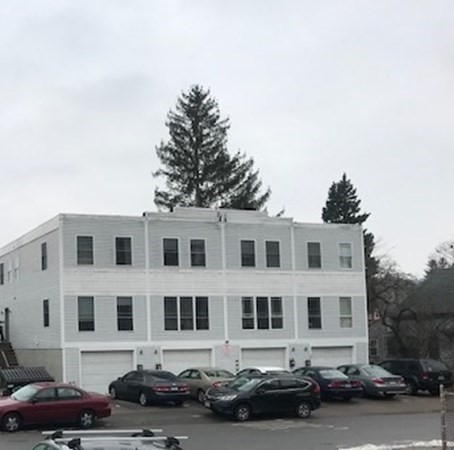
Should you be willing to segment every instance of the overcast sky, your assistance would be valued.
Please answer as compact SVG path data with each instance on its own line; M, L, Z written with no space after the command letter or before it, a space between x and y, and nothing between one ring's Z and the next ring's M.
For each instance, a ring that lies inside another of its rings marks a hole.
M2 0L0 19L0 207L3 212L0 227L0 247L61 212L132 215L155 210L153 195L155 182L150 173L158 168L154 147L168 136L164 120L180 94L196 83L211 89L223 115L230 118L229 148L232 152L239 149L254 158L263 183L273 189L268 211L273 215L285 207L286 215L300 222L319 222L329 186L346 172L357 190L364 211L372 213L365 226L376 235L379 253L393 257L403 271L421 276L429 255L439 243L454 238L454 2L450 0L311 1L223 0L123 0L33 1Z

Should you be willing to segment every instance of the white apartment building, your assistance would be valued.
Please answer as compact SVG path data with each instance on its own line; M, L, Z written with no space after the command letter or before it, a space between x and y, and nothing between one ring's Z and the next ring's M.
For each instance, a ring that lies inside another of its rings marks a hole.
M368 352L365 275L361 226L356 225L299 223L290 218L270 217L266 212L193 208L177 208L172 212L154 212L135 217L61 214L0 249L0 319L22 365L44 365L56 379L76 383L89 390L105 392L110 381L137 367L166 369L177 373L191 366L221 366L234 372L249 365L271 365L287 367L322 364L333 366L351 362L367 362Z

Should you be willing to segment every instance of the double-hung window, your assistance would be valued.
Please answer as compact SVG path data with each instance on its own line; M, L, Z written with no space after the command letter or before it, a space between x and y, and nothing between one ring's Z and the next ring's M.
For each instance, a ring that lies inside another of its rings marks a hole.
M45 242L41 243L41 270L46 270L48 266L47 249L47 244L48 243Z
M242 267L255 267L256 264L255 259L255 241L251 240L241 240L241 263Z
M339 301L340 321L340 327L343 328L352 328L353 323L352 318L352 299L349 297L340 297Z
M77 236L77 265L93 265L94 261L93 240L93 236Z
M133 331L133 301L132 297L126 297L122 296L117 298L117 327L118 331Z
M280 267L280 245L279 241L266 241L265 245L266 249L266 266L272 268L276 268Z
M191 239L190 242L191 262L191 266L196 267L194 266L202 267L206 266L206 257L205 244L205 240L201 239Z
M0 285L3 285L5 280L4 273L4 263L0 263Z
M131 237L115 237L116 257L116 265L132 265L132 252Z
M49 307L49 301L50 300L46 299L44 300L43 301L43 326L45 327L49 327L50 320Z
M95 331L94 303L94 297L90 296L82 296L78 298L78 327L79 331Z
M184 296L180 297L164 297L164 330L209 330L209 320L208 297L195 297Z
M163 238L163 250L164 266L179 266L178 238Z
M340 243L339 246L339 260L340 268L345 269L351 269L352 267L352 247L351 243Z
M283 329L283 316L282 297L256 297L255 299L252 297L242 297L241 301L242 317L242 329Z
M319 297L308 297L307 301L308 321L308 329L322 329L321 310L321 303Z
M307 245L308 264L308 268L321 268L321 247L319 242L308 242Z

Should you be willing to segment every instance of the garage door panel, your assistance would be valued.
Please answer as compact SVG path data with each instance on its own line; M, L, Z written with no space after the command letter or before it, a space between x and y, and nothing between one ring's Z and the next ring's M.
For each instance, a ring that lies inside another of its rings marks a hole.
M241 354L241 368L251 367L258 366L270 366L286 368L286 348L271 348L267 349L259 348L250 348L248 349L242 349Z
M353 362L353 347L344 346L346 347L313 347L312 350L311 364L314 366L323 366L336 367L345 364L349 364Z
M113 351L111 352L81 352L81 364L82 380L81 385L85 390L102 393L107 393L109 383L133 369L133 351Z
M181 349L179 350L163 350L163 361L162 365L163 369L174 373L177 375L187 368L194 367L211 367L211 349Z

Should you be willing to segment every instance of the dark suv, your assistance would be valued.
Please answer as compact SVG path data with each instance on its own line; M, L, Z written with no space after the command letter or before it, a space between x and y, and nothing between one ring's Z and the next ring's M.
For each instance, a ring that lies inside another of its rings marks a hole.
M383 361L379 365L390 372L397 375L401 375L404 379L407 385L407 392L415 396L419 390L427 390L433 395L438 395L441 383L446 387L452 386L452 375L444 363L431 359L394 359Z

